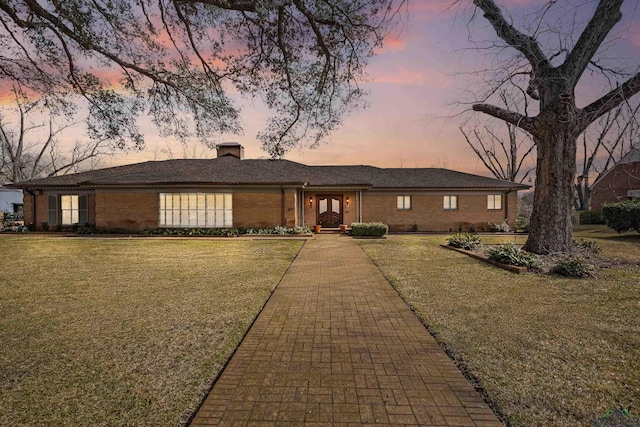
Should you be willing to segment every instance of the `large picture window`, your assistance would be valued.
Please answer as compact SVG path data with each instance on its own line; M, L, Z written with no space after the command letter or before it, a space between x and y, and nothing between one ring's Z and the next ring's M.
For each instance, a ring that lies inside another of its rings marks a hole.
M221 228L232 227L233 222L232 215L232 193L160 193L160 202L159 223L160 227L193 228Z
M48 224L52 226L57 225L69 226L76 224L86 224L88 221L88 197L85 195L64 195L50 195L48 198Z
M502 209L502 195L498 194L492 194L487 196L487 209L490 210L498 210Z

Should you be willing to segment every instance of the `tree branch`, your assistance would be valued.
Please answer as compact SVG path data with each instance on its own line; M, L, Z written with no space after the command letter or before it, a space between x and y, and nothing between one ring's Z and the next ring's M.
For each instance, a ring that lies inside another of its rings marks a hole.
M535 123L536 122L535 118L528 117L516 112L505 109L489 104L474 104L472 108L475 111L482 112L484 113L512 124L528 132L533 135L537 134Z
M563 75L570 79L574 88L589 63L604 40L616 23L620 21L622 15L620 10L623 0L600 0L595 12L591 19L582 33L578 41L561 66Z
M551 68L552 66L548 59L543 52L534 37L523 34L507 22L504 18L500 10L493 0L475 0L472 2L484 12L484 16L489 22L495 30L498 36L512 47L522 53L531 65L533 69L534 74L538 74L538 70L542 68Z
M588 127L588 125L632 96L640 92L640 72L639 72L620 86L612 90L599 99L582 109L579 114L579 127L581 132Z

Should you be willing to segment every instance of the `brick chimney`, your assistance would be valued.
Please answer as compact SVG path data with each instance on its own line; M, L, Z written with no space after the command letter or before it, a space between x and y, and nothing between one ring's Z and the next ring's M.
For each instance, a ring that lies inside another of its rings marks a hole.
M244 157L244 147L238 143L234 142L227 142L216 145L217 155L218 158L228 155L230 155L242 160Z

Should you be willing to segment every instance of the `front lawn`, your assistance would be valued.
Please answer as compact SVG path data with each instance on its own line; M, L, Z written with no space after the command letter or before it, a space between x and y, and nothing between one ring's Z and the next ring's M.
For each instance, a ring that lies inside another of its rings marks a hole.
M199 403L302 245L301 241L106 239L0 237L0 425L111 426L175 426L186 420Z
M437 246L446 242L446 236L391 236L385 241L357 241L454 359L478 383L493 406L511 426L561 426L594 425L594 418L613 408L628 407L635 416L640 415L640 267L612 267L603 271L598 279L569 279L531 274L517 275ZM640 235L620 236L601 227L585 229L576 233L576 239L597 240L605 255L622 257L636 261L640 260ZM514 236L508 236L504 242L514 242Z

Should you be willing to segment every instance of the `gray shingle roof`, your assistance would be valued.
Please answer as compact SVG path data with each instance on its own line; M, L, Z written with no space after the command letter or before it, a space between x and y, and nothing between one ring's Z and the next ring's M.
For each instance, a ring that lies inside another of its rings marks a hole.
M21 188L82 186L87 187L171 185L289 185L315 187L358 187L380 189L419 188L423 189L442 188L488 188L525 189L529 186L445 169L427 168L400 169L396 168L387 169L364 165L348 166L310 166L286 160L275 160L253 159L241 160L233 156L224 156L213 159L184 159L146 162L67 175L33 180L12 185Z

